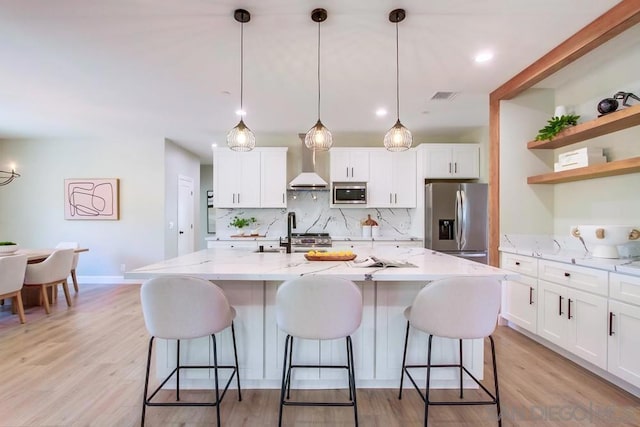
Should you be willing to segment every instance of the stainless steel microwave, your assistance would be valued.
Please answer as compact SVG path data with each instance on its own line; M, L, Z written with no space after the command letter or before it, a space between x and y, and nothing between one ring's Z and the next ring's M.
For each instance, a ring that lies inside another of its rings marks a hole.
M367 193L366 182L332 182L332 196L333 204L367 204Z

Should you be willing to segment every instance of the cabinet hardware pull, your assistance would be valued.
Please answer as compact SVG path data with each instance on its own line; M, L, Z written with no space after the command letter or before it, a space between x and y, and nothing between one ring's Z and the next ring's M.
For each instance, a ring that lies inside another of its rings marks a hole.
M349 177L349 169L347 165L346 170L346 177Z
M563 297L559 295L559 310L558 312L559 316L562 316L563 312L562 311L562 303Z
M616 315L612 312L610 312L609 315L609 336L613 336L614 335L613 326L613 317Z
M515 263L516 266L519 266L520 264L519 260L518 262L517 260Z
M568 299L568 319L571 319L572 318L571 313L571 304L572 300L570 299Z
M397 200L397 193L395 193L395 203L397 204L398 203Z
M389 202L391 205L392 201L392 193L389 194L390 198Z
M449 161L449 173L452 173L452 165Z
M457 162L455 162L454 165L454 173L457 173Z
M564 277L570 277L571 274L567 272L564 272Z
M282 197L282 203L285 203L285 195L283 192Z
M237 194L233 193L233 202L231 203L235 204L236 203L235 198L236 200L236 195Z
M530 286L529 295L529 304L532 305L533 305L534 301L533 303L533 290L535 290L531 287Z
M238 197L237 198L239 204L240 202L240 193L238 193Z
M353 179L354 175L354 169L352 166L351 171L351 176Z

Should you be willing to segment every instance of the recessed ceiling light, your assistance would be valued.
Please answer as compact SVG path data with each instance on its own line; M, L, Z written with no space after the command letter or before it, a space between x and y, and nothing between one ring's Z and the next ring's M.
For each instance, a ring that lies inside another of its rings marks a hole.
M241 109L237 110L236 110L235 114L239 116L244 116L246 115L246 111L240 110Z
M387 115L388 113L388 111L386 109L382 108L378 108L375 113L377 117L383 117Z
M475 62L478 63L484 63L489 61L494 57L493 52L489 51L483 51L476 54L475 58Z

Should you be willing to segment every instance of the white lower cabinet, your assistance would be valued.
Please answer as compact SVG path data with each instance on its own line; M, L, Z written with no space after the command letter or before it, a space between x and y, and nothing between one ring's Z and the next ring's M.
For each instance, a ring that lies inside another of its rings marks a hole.
M607 299L596 295L580 291L563 286L539 280L538 285L539 302L538 307L538 335L562 347L601 368L606 369L607 357L606 321L607 311Z
M537 279L523 275L518 281L503 281L502 296L501 316L505 319L533 333L537 333L537 302L538 296L537 283Z
M607 368L609 372L640 388L640 277L610 273L611 298L623 299L631 304L614 300L609 300L608 329L608 363Z

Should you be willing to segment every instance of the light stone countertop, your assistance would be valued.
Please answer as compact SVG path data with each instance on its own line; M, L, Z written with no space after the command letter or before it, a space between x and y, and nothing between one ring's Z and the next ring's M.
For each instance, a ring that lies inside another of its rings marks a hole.
M455 276L489 276L504 280L513 280L518 278L520 274L440 253L429 249L409 247L377 249L367 248L358 249L358 259L373 255L388 259L409 262L417 266L412 268L370 268L351 267L344 261L307 261L302 253L283 254L275 252L253 252L249 249L207 249L140 268L125 273L126 279L148 279L153 277L173 274L198 276L210 280L281 281L305 275L329 275L356 281L428 281Z

